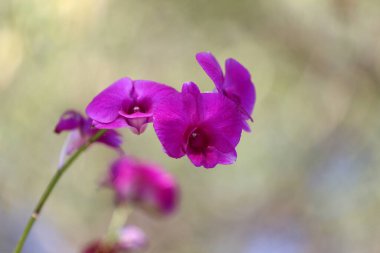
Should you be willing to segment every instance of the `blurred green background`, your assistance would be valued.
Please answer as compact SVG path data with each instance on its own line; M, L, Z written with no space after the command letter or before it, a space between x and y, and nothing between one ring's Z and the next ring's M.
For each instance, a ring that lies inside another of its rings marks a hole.
M53 128L62 112L69 108L83 110L93 96L120 77L129 76L135 79L152 79L179 88L183 82L192 80L200 85L203 91L212 89L213 85L193 58L198 51L212 51L221 62L230 57L237 59L251 71L257 90L257 101L254 113L253 134L244 133L238 149L238 161L233 166L219 166L211 170L193 167L187 159L174 160L164 155L151 125L142 136L135 136L125 128L123 132L127 152L163 165L176 176L181 186L182 198L181 207L174 216L164 219L156 219L137 211L130 218L129 223L142 227L150 238L150 248L145 252L164 253L295 253L380 252L380 48L380 1L331 0L215 1L188 0L184 1L124 0L0 0L0 253L11 252L37 200L54 172L65 136L53 135ZM103 235L112 211L111 192L97 188L97 184L111 160L116 157L114 152L99 145L91 148L64 177L49 200L26 245L25 252L54 253L75 253L88 241Z

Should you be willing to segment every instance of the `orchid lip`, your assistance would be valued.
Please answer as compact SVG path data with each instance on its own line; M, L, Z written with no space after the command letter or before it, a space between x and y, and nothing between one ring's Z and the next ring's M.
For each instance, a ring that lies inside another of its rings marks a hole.
M140 134L144 132L146 128L148 123L149 123L149 118L146 118L143 117L139 118L127 118L126 120L129 126L130 126L132 131L136 134Z
M121 111L120 109L118 113L123 117L128 119L148 117L152 117L153 115L151 108L150 102L146 100L142 101L138 101L136 100L127 102L129 101L126 100L122 106Z
M119 115L120 115L125 118L129 119L138 118L149 118L153 116L153 113L152 112L148 112L146 113L138 111L131 114L127 113L126 113L123 111L119 111Z
M132 131L136 134L140 134L144 132L147 126L147 124L151 122L152 120L153 113L151 112L141 112L141 107L137 106L133 106L131 110L127 111L133 113L127 113L124 111L119 111L119 115L120 115L125 118L126 121L130 127Z

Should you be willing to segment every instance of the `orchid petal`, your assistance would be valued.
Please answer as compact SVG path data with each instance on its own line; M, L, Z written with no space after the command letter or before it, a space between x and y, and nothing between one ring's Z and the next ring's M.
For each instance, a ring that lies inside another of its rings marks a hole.
M211 78L218 90L221 90L223 86L224 80L223 72L222 71L221 67L218 62L213 55L209 52L201 52L196 55L196 59L200 65L209 77Z
M192 163L197 167L203 166L206 168L213 168L218 164L223 164L225 165L234 163L236 161L237 155L236 150L233 148L231 149L227 152L222 152L216 148L214 147L208 147L204 153L188 153L188 156ZM229 146L231 146L230 143Z
M197 122L203 119L203 111L202 104L203 106L201 92L196 84L192 82L187 82L189 83L184 83L182 87L182 98L183 108L186 112L188 118L189 118L190 122Z
M168 214L172 212L177 205L178 197L178 187L173 177L164 170L157 166L138 162L132 158L127 156L123 156L113 163L108 173L107 178L103 181L103 185L111 188L115 191L116 203L121 204L125 202L137 204L147 210L153 210L157 213L162 214Z
M152 104L158 100L162 97L164 97L176 92L177 91L173 88L164 84L159 83L157 82L146 80L135 80L134 83L135 92L137 101L141 102L143 100L147 98L152 100Z
M89 117L101 123L109 123L114 121L118 117L124 98L128 97L133 87L132 84L132 80L128 78L124 78L117 81L97 95L87 107L86 112Z
M76 129L69 133L68 138L68 142L66 148L65 146L65 151L66 155L70 155L80 148L87 140L82 134L79 129Z
M120 147L122 143L122 136L117 131L110 129L112 130L107 130L97 141L97 142L102 143L108 146L115 148L120 148ZM97 133L97 131L94 132Z
M217 93L204 93L203 96L204 107L209 109L205 111L205 118L202 125L211 130L210 131L212 136L214 132L217 135L223 134L224 138L235 147L239 143L241 135L242 125L241 115L237 112L237 108L236 104L231 101L227 98Z
M256 94L254 85L251 80L251 76L248 70L236 60L230 58L226 60L225 65L226 70L224 87L223 88L224 94L239 105L241 106L240 110L241 110L248 120L252 113L256 98Z
M184 133L188 126L188 117L182 101L182 95L179 93L175 93L167 97L162 98L156 105L154 110L153 123L154 128L159 139L162 144L165 151L168 155L174 158L178 158L182 157L185 153L183 149Z
M63 131L69 131L75 129L80 128L82 123L83 123L84 118L83 117L80 113L73 110L69 110L69 111L64 112L60 118L59 121L56 126L54 131L59 134L60 133Z
M174 211L177 205L178 199L178 188L176 184L175 179L169 174L163 171L161 171L160 175L157 175L154 181L155 189L155 196L157 205L160 209L162 213L167 214L168 214Z

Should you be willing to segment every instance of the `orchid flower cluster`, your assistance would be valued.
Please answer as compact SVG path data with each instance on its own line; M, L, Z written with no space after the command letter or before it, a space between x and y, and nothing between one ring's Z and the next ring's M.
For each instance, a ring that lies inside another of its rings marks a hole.
M130 155L126 155L122 149L122 135L115 129L128 128L133 134L141 135L151 122L166 155L177 159L186 155L196 167L213 168L219 164L233 164L237 158L236 147L240 140L242 131L250 132L249 120L253 122L251 117L256 99L255 88L248 70L234 59L226 59L224 72L215 57L209 51L196 54L196 60L215 84L215 90L208 92L201 92L198 86L192 82L184 83L180 92L165 84L146 80L133 80L127 77L118 80L97 95L86 108L87 118L75 110L69 110L62 115L55 129L56 134L69 130L69 135L62 151L60 163L64 168L72 157L94 143L101 143L117 151L119 157L111 164L100 183L102 187L113 190L115 208L122 209L127 206L144 211L156 217L173 214L179 204L179 187L173 176L159 166L149 162L142 161ZM125 220L121 227L107 235L93 241L83 248L82 253L108 253L133 252L147 247L147 237L141 229L133 225L125 225Z

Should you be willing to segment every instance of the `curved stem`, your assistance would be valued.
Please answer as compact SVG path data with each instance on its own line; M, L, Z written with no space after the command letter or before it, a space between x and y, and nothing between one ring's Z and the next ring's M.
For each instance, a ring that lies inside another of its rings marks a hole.
M129 216L132 212L132 208L126 208L123 206L119 207L117 207L114 209L110 220L108 226L105 236L105 239L111 242L115 240L115 238L117 231L125 225L127 221Z
M22 250L26 240L28 236L44 205L51 193L62 176L72 164L90 145L101 137L107 130L99 130L89 141L84 144L64 163L56 172L43 193L32 214L14 250L13 253L20 253Z

